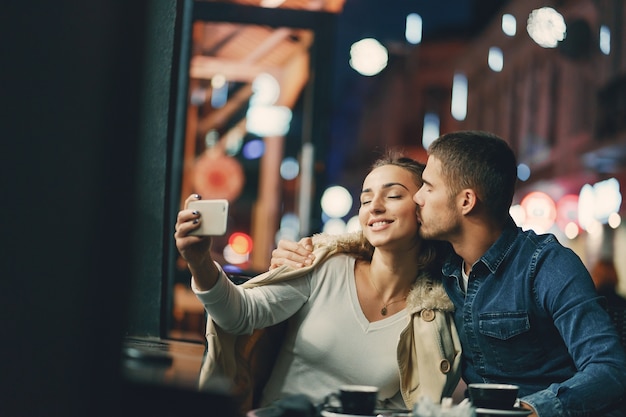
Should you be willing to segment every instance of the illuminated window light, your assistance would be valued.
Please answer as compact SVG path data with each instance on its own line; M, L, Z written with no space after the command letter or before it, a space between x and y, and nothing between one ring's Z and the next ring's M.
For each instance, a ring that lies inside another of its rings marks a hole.
M501 49L497 47L490 47L488 55L488 64L491 69L496 72L501 72L503 68L503 53Z
M405 39L411 44L417 44L421 43L422 37L422 18L418 13L412 13L407 15L406 22Z
M600 29L599 38L599 47L601 52L605 55L610 55L611 47L611 32L609 27L605 25L601 25Z
M429 112L424 115L422 146L427 150L431 143L440 136L440 120L438 115L434 113Z
M468 87L468 81L465 75L458 73L454 75L452 90L451 113L454 118L459 121L465 120L467 113Z
M517 24L516 19L513 15L509 14L503 14L502 16L502 20L501 25L503 33L504 33L508 36L515 36L516 32L516 28Z

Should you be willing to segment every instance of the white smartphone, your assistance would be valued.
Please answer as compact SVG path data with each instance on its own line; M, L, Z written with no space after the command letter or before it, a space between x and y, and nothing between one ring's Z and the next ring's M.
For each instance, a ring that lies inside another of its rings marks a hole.
M189 203L188 208L199 211L201 215L201 224L199 228L189 233L190 235L203 236L220 236L226 234L228 210L228 200L224 199L215 199L213 200L203 200L193 201Z

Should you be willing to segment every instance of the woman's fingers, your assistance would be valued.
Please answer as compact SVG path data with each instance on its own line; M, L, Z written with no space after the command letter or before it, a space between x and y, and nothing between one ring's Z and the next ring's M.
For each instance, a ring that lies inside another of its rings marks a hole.
M178 212L174 235L177 248L183 259L190 265L200 266L204 260L211 245L211 238L206 236L201 236L189 235L190 232L199 228L202 220L199 212L195 210L185 208ZM185 207L191 201L201 198L196 195L191 195L185 202Z
M198 194L191 194L190 197L189 195L185 201L185 210L188 206L189 202L193 201L197 201L202 199L202 197Z
M198 228L202 220L200 216L200 213L194 210L184 209L179 212L177 216L177 221L175 227L175 238L181 238L187 236L189 232Z
M188 258L194 256L194 251L198 251L199 253L203 253L205 249L205 246L210 245L210 240L205 237L189 235L190 232L199 228L202 221L200 214L198 211L186 208L189 202L201 199L200 195L193 194L185 200L185 208L178 212L175 227L174 237L176 241L176 245L184 258ZM199 246L197 244L202 241L207 241Z

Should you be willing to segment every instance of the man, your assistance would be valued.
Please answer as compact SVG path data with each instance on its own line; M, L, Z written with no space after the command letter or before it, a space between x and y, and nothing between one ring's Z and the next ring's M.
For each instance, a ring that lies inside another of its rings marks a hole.
M454 249L442 267L444 287L456 307L455 320L463 348L462 369L464 382L493 382L517 384L522 406L533 411L532 416L626 416L626 355L608 315L600 304L592 279L579 257L550 234L540 235L517 228L509 214L515 187L517 163L513 152L504 140L487 132L463 131L443 135L432 144L423 177L424 185L414 196L421 224L420 233L423 238L448 241ZM286 241L273 253L272 266L282 263L308 263L303 246L310 242L304 238L296 251Z

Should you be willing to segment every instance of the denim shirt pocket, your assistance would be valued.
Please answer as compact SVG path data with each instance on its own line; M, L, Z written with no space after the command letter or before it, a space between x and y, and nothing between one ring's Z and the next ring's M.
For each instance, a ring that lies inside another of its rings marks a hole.
M538 340L533 340L529 318L526 311L503 311L501 312L487 312L479 314L479 331L486 343L484 355L486 368L495 367L499 372L509 373L522 371L528 368L536 351Z
M530 324L526 311L514 311L510 312L495 312L481 313L479 316L479 326L481 334L503 340L519 335L530 330Z

